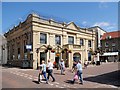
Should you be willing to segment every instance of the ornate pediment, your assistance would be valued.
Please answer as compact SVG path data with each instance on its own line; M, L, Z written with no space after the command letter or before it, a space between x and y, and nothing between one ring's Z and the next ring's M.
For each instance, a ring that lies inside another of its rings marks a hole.
M78 30L78 28L75 24L74 22L70 22L66 27L67 28L75 30Z

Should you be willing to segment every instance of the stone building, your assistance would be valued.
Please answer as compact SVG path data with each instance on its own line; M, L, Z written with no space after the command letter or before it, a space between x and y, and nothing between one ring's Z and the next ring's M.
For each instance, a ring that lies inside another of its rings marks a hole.
M99 50L101 50L102 46L101 45L101 39L104 34L107 33L107 32L100 27L98 26L94 26L96 27L91 27L87 29L95 31L96 35L95 33L96 36L95 41L95 52ZM96 61L100 61L100 55L102 54L99 53L97 53L93 56L94 58L95 63Z
M49 19L42 18L38 15L34 13L33 14L29 14L25 21L24 22L20 22L17 26L5 33L5 37L7 38L8 56L8 63L12 63L12 65L16 66L20 66L24 64L28 64L29 67L36 69L39 64L40 64L42 60L46 60L46 64L48 59L51 59L52 62L57 61L55 62L59 62L60 59L64 59L67 66L71 68L73 64L73 60L77 60L80 59L84 64L84 60L88 60L88 54L91 48L94 52L95 46L95 31L93 30L89 30L85 28L81 28L79 27L73 22L68 23L68 24L55 21L51 19L47 20Z
M108 33L100 27L98 26L96 26L94 27L87 28L90 30L90 29L95 31L96 32L95 45L95 50L98 50L96 49L101 47L101 39L104 33Z
M102 57L101 55L103 61L107 60L108 61L119 61L120 59L120 31L112 31L114 32L109 32L104 34L101 39L102 49L103 53Z
M0 64L7 64L7 42L5 37L1 34L0 35L0 42L1 40L0 45Z

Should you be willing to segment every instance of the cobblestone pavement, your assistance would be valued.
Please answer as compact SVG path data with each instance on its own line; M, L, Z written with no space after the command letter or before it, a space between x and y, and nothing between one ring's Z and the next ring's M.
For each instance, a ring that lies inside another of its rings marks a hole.
M66 75L60 75L60 70L58 70L54 69L54 75L56 79L55 83L54 81L53 83L51 78L50 77L49 84L46 84L44 80L39 84L37 83L38 77L38 70L29 69L25 69L13 68L2 67L2 88L118 88L119 85L120 87L120 83L118 75L120 74L118 71L118 63L104 63L99 66L93 65L95 66L89 65L87 69L83 69L83 77L84 83L83 85L79 84L79 80L74 83L76 84L71 84L71 81L73 78L74 73L71 72L71 69L66 69L65 74Z

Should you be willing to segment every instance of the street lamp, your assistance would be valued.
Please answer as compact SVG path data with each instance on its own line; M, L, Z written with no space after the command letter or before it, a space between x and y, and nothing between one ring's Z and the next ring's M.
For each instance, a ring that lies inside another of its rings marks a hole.
M38 57L39 49L41 48L37 48L36 50L37 56L37 70L38 68Z
M49 60L50 58L50 51L52 50L52 46L48 45L46 48L46 54L49 50Z

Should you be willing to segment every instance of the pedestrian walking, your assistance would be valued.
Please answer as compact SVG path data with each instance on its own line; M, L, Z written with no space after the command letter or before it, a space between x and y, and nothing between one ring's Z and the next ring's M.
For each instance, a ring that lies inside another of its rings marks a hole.
M72 69L72 73L73 73L77 64L75 60L73 63Z
M74 84L75 80L79 80L78 79L77 69L75 65L74 70L75 73L73 78L73 82Z
M42 79L42 66L40 64L39 69L38 79L38 83L40 83Z
M55 82L55 79L52 73L53 73L53 63L50 62L50 60L48 60L48 66L47 64L48 72L47 71L48 75L47 79L49 80L49 76L51 76L53 80L52 82Z
M87 68L88 64L88 61L86 59L84 63L84 68Z
M42 66L41 64L42 68L42 74L44 77L46 81L46 84L48 84L48 80L46 76L46 65L44 60L42 60Z
M77 70L77 74L80 81L80 84L83 84L82 71L82 65L80 60L78 61L77 62L76 68ZM75 80L74 78L73 81L73 85L75 81Z
M59 63L61 71L61 75L65 75L65 65L63 59L61 59L61 61Z

